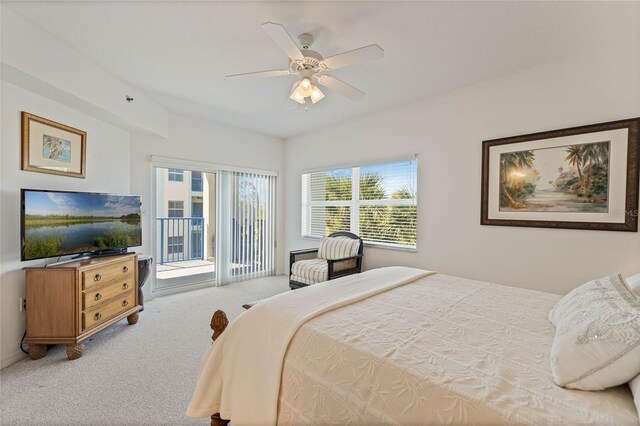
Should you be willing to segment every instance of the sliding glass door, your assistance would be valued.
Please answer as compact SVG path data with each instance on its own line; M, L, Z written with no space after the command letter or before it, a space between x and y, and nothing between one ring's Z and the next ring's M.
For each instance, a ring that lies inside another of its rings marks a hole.
M190 170L181 168L156 166L156 217L155 221L156 237L156 284L154 290L165 290L196 285L220 285L274 274L275 261L275 175L218 170L214 172Z
M217 224L219 239L217 246L218 254L218 279L221 284L274 274L275 254L275 176L261 174L220 171L219 176L219 211Z

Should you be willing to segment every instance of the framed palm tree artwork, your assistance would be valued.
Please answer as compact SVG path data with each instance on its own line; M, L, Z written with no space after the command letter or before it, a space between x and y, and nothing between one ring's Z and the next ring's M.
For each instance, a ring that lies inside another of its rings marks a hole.
M640 118L630 119L484 141L483 145L481 225L489 225L558 228L638 232L638 175Z

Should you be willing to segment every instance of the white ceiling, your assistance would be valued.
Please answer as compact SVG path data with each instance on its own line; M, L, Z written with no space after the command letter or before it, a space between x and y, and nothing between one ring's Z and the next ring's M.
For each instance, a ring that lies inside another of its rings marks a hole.
M397 104L421 98L610 45L629 34L629 27L637 28L638 4L559 2L554 3L492 2L194 2L4 2L10 9L57 37L170 110L281 137L289 137ZM312 48L326 57L376 42L385 49L385 59L334 71L334 75L368 93L364 100L355 102L327 90L325 99L307 110L290 110L286 106L294 76L248 81L224 81L224 75L287 67L288 59L262 30L260 24L267 21L282 23L294 38L300 33L309 32L317 39Z

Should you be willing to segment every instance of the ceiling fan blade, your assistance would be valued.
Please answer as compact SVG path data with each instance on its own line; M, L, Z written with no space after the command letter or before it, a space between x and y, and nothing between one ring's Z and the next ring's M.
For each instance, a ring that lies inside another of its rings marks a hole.
M304 57L294 40L291 37L283 26L279 24L270 22L266 22L261 25L263 29L274 41L287 55L291 60L303 60Z
M362 91L336 78L329 75L322 75L318 78L318 82L322 85L347 97L353 100L361 100L366 94Z
M356 64L379 59L384 56L384 50L376 44L372 44L361 48L335 55L324 59L324 64L330 69L336 69L345 67Z
M254 78L262 78L271 77L288 76L291 72L288 70L282 69L284 70L272 70L255 72L238 74L230 75L225 76L225 80L238 80Z

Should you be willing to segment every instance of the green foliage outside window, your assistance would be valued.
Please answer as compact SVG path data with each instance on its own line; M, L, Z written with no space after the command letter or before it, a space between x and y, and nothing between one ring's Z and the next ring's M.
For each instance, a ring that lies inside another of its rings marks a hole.
M412 246L416 246L416 221L417 207L413 205L360 205L359 216L360 225L359 230L360 237L367 241L384 242ZM349 206L325 206L325 231L327 235L333 232L350 230L350 221ZM360 176L360 200L381 200L387 197L383 184L383 177L377 173L367 173ZM351 200L352 181L350 176L339 177L326 175L326 201L347 201ZM401 187L390 195L390 199L415 199L415 194L406 187Z

